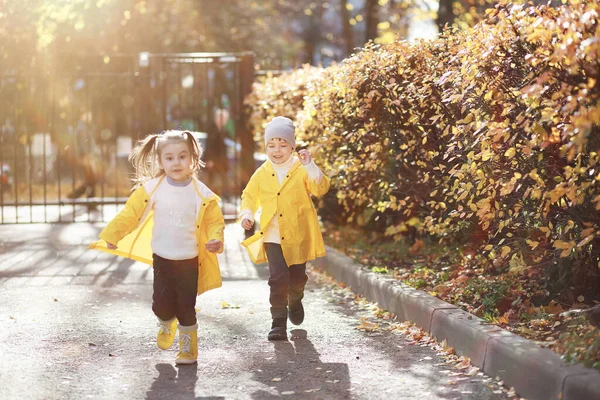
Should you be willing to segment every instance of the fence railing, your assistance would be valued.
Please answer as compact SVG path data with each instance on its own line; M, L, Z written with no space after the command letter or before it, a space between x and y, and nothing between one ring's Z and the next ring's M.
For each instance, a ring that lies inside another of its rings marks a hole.
M207 169L201 173L201 178L224 199L223 210L228 218L235 218L243 179L240 169L242 146L247 142L242 100L253 80L252 54L227 53L145 54L135 56L120 55L119 66L124 66L122 71L95 69L72 71L59 71L54 75L24 75L0 73L0 223L72 222L79 221L106 221L123 205L131 191L132 169L127 159L135 141L148 134L168 129L186 129L201 132L198 139L206 150Z

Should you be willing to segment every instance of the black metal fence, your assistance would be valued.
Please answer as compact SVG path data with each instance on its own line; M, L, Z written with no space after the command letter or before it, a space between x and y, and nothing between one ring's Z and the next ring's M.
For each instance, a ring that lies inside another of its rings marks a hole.
M137 55L83 56L55 65L51 73L31 74L0 72L0 223L72 222L77 221L106 221L114 215L130 194L132 170L127 159L134 143L146 135L168 129L186 129L200 132L198 139L205 149L204 159L208 164L200 176L223 200L224 212L228 218L236 218L237 202L244 180L240 170L241 149L249 144L242 99L248 91L254 77L252 53L209 53L159 54L142 53Z

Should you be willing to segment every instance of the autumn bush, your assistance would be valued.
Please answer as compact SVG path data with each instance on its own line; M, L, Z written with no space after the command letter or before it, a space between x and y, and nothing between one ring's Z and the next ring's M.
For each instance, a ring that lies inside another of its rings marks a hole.
M309 67L257 84L248 102L253 111L251 120L255 133L260 134L266 121L273 115L285 115L296 120L300 138L310 145L320 164L333 178L337 205L326 201L327 207L341 207L345 223L357 223L369 229L385 232L393 241L414 230L422 236L471 247L496 271L530 279L548 279L551 289L573 302L577 297L592 298L600 293L600 164L600 62L599 4L595 2L573 2L558 8L505 4L488 11L486 20L468 31L447 30L437 40L410 42L401 41L385 46L370 45L340 64L325 69ZM336 214L328 209L322 215Z
M282 76L269 76L259 83L254 85L253 90L245 99L245 103L251 108L251 112L249 122L249 128L254 133L257 143L262 143L261 137L265 124L271 119L276 116L285 116L294 120L301 109L302 111L304 99L307 94L308 84L319 79L322 73L322 69L307 65L291 74L285 74Z

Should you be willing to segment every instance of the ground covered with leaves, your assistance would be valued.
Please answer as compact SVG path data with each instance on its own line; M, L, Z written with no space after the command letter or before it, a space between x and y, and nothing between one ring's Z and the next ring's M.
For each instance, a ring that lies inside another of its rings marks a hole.
M347 227L339 228L326 224L325 237L327 244L343 252L374 272L389 275L415 288L426 292L501 327L531 340L560 354L568 360L580 362L587 366L600 370L600 329L589 322L580 312L600 303L597 298L580 295L573 300L568 287L558 291L555 282L541 276L531 276L511 271L511 266L504 263L495 263L467 248L453 248L431 241L418 239L409 245L408 240L394 241L381 235Z
M484 374L479 367L472 365L471 360L465 356L458 356L453 348L449 346L445 340L439 342L425 331L410 321L398 322L396 316L392 313L379 307L377 303L371 303L365 297L354 293L342 283L336 281L331 277L314 269L309 269L310 277L321 286L326 288L339 304L349 304L351 309L359 311L357 315L360 319L356 329L371 335L389 333L403 337L408 340L397 345L399 349L405 346L417 346L431 348L441 360L433 366L444 368L439 373L446 375L445 387L461 395L472 395L473 393L460 386L467 381L481 383L491 390L495 398L503 398L520 399L517 395L514 388L505 386L505 382L497 378L492 378ZM430 361L433 357L425 356L421 361Z

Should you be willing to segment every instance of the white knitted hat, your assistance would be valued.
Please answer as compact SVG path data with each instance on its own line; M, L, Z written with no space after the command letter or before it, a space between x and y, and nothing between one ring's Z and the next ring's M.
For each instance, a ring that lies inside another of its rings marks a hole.
M265 130L265 145L273 138L280 138L284 140L293 147L295 148L296 145L295 140L295 127L293 123L289 118L279 116L274 118L266 125Z

